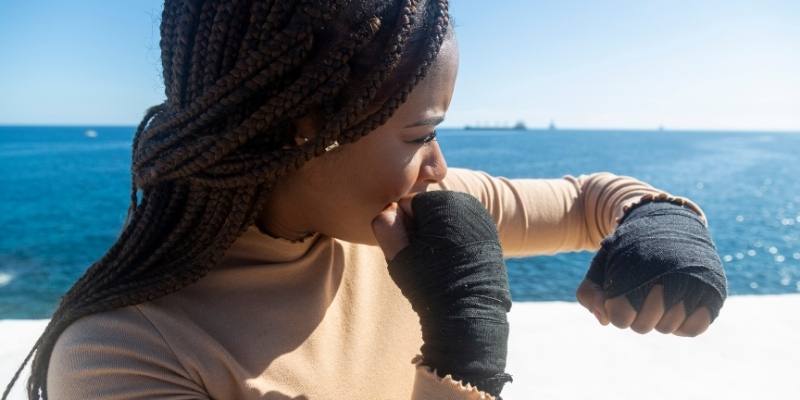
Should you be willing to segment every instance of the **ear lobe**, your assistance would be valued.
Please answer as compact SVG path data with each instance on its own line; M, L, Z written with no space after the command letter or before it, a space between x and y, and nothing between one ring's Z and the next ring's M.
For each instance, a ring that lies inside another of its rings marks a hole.
M299 146L305 145L310 139L308 137L297 135L299 136L295 136L295 143Z
M298 146L306 144L316 136L320 128L315 118L311 115L307 115L296 119L293 122L295 133L294 141Z

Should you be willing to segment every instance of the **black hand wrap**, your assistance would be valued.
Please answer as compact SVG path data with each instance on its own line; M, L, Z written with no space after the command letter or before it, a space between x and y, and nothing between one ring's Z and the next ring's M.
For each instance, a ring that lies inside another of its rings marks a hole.
M423 364L436 369L442 377L449 373L456 379L468 382L486 392L498 397L505 383L513 380L505 371L509 327L506 314L511 308L511 300L506 269L495 224L485 208L478 200L468 194L450 191L433 191L418 194L412 200L413 226L408 228L410 244L399 252L388 264L390 275L407 298L420 318L424 343L421 349Z
M727 279L720 259L708 230L696 213L680 205L668 202L649 202L638 205L628 212L613 233L602 241L601 248L594 257L585 277L603 288L607 299L624 294L638 313L654 284L663 284L664 294L663 299L665 312L683 299L687 318L700 306L706 306L711 313L711 322L716 319L727 295Z

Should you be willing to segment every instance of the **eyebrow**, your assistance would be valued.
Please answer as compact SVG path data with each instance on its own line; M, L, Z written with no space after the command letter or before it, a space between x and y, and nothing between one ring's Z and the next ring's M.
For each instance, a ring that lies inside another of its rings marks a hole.
M421 120L414 123L406 126L405 128L410 128L419 126L432 125L434 126L439 124L440 123L444 120L444 116L434 116L436 117L432 117Z

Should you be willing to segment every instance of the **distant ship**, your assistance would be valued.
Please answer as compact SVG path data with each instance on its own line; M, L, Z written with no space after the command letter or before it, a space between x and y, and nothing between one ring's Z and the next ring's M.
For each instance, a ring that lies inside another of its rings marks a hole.
M521 120L515 124L511 126L499 126L477 125L467 125L463 128L466 130L517 130L524 131L528 129L525 124Z
M557 130L557 128L554 122L552 121L551 121L548 127L548 130L553 131Z
M89 138L96 138L98 135L97 131L91 129L84 131L84 135Z

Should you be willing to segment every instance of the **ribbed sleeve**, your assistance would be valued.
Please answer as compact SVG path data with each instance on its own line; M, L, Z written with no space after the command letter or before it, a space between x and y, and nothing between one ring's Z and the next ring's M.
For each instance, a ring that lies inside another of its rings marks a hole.
M653 200L668 201L683 205L700 215L703 222L707 225L704 211L695 203L686 197L678 196L629 176L617 175L606 171L576 176L566 175L560 178L536 179L513 179L492 176L482 171L450 167L446 177L440 184L432 185L429 190L452 190L470 193L485 205L497 224L505 258L541 255L551 255L564 252L599 250L602 239L613 232L621 218L629 208L641 202Z

